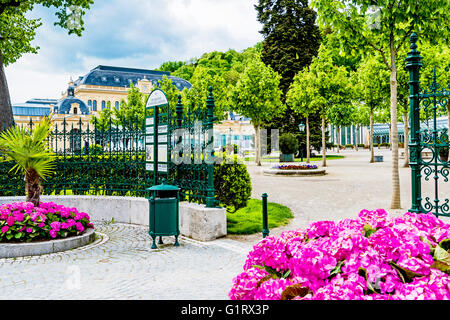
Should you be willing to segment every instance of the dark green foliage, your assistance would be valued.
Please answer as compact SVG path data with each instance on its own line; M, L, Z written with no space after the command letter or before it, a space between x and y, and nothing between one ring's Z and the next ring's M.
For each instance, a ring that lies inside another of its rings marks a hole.
M270 66L283 77L279 86L285 96L294 76L306 66L310 64L313 57L317 55L321 40L320 31L315 23L316 17L316 13L308 6L308 0L259 0L259 4L255 5L258 15L258 21L262 23L263 27L260 33L264 36L265 40L263 41L261 58L264 63Z
M231 164L226 162L232 162L226 160L226 155L224 152L223 157L224 161L220 164L216 164L214 168L214 184L216 199L220 201L221 204L226 206L228 211L234 211L246 207L248 199L250 198L252 189L251 180L246 166L238 156L234 155L234 163Z
M295 135L291 133L283 133L279 138L279 143L280 151L284 154L293 154L297 152L299 146L298 141Z

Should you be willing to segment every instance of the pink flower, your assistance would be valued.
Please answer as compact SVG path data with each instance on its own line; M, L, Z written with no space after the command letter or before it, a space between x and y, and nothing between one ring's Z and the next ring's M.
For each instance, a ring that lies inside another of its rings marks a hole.
M57 232L56 231L52 229L49 233L52 238L56 238L57 236Z
M6 222L8 226L12 226L15 222L15 220L14 216L8 216L7 220L6 221Z
M4 226L1 228L1 232L3 233L5 233L9 230L9 226Z
M27 228L26 231L28 233L32 233L33 231L33 229L31 228Z

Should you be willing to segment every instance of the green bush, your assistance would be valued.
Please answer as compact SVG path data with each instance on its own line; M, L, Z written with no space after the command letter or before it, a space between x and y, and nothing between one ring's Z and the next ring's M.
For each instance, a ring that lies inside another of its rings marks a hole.
M234 163L230 164L231 161L226 161L227 154L223 153L223 160L221 164L216 164L214 168L214 184L216 197L222 205L226 206L228 211L232 211L233 212L241 208L246 207L248 199L250 198L252 189L250 176L246 166L238 156L234 155Z
M352 148L355 146L352 144L345 144L345 148Z
M298 141L295 135L291 133L285 133L280 135L279 139L279 143L280 151L284 154L294 154L298 151L299 145L298 146Z

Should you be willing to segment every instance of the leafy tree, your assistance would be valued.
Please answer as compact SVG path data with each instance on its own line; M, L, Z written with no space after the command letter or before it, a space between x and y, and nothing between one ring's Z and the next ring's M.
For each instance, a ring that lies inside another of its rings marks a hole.
M4 67L16 61L25 53L37 53L39 47L32 44L36 34L36 29L42 25L41 19L31 19L27 17L27 13L33 9L35 5L41 5L48 8L53 7L57 9L56 14L57 20L54 24L68 30L68 34L75 34L81 37L84 23L82 17L85 13L84 9L89 9L94 0L1 0L0 3L0 132L13 124L13 116L9 92L5 74Z
M283 102L295 75L299 72L306 66L310 64L313 57L317 54L321 39L319 29L315 23L316 17L316 13L308 6L308 0L259 0L258 4L254 6L257 11L257 19L263 26L260 32L264 37L262 48L261 58L264 63L272 68L281 75L280 86L283 93Z
M331 123L333 123L337 128L337 135L340 140L341 127L351 126L354 122L354 117L357 111L355 105L351 103L345 104L335 104L330 107L327 111L327 116ZM339 153L339 146L338 151Z
M181 61L168 61L170 62L165 62L156 70L162 71L171 72L171 73L176 71L180 68L184 66L185 66L185 62Z
M171 79L164 75L162 79L158 81L158 87L166 94L169 104L170 111L173 116L177 115L175 114L176 106L178 102L178 97L181 93L177 87L173 84Z
M228 91L225 80L219 75L211 75L208 69L203 67L197 67L191 80L192 87L189 89L183 89L182 94L182 99L184 106L190 107L191 111L195 111L200 107L202 111L206 112L206 102L208 95L208 89L211 85L214 90L215 107L214 114L219 121L226 119L226 111L228 111L229 107L227 92Z
M119 110L115 109L114 108L113 112L118 124L131 129L141 128L145 118L145 103L146 95L140 92L139 88L135 87L131 82L130 87L128 91L127 97L127 101L122 99L121 101Z
M333 30L338 31L339 38L346 53L350 55L354 53L373 53L378 52L382 56L385 67L390 73L390 105L392 140L392 157L393 161L391 209L401 209L400 192L400 185L398 165L397 93L397 73L399 61L399 51L406 43L413 30L419 33L422 38L427 38L434 42L439 38L448 39L449 30L448 23L450 16L450 2L446 0L407 0L403 1L393 0L381 0L375 2L371 0L337 0L333 1L325 0L311 0L311 6L318 11L318 25L329 27Z
M292 105L293 110L301 113L306 116L307 148L307 162L309 162L309 115L315 113L319 114L321 118L322 144L322 165L326 167L326 123L329 108L334 105L340 105L350 103L351 92L352 93L347 71L344 67L336 66L333 62L332 55L328 47L322 44L317 55L309 67L305 69L295 77L287 96L288 96L287 103Z
M10 170L23 174L26 185L26 201L31 202L37 207L40 203L40 196L43 189L39 180L44 179L54 172L54 155L50 148L46 144L47 139L51 133L52 128L51 121L47 116L38 123L34 129L30 130L17 126L10 127L0 134L0 152L5 155L7 161L15 161L15 166Z
M369 124L370 128L369 133L369 144L371 152L370 159L370 163L374 162L373 136L374 116L374 112L383 108L387 108L389 92L389 73L383 66L378 56L367 56L360 65L357 71L353 74L355 83L356 95L362 103L366 106L369 113Z
M255 161L259 167L261 163L260 129L264 121L269 121L277 114L284 112L285 107L281 102L281 92L279 85L281 76L276 73L273 69L267 66L259 59L254 59L247 67L236 85L230 92L230 97L234 110L240 114L250 118L251 122L255 129L256 153Z

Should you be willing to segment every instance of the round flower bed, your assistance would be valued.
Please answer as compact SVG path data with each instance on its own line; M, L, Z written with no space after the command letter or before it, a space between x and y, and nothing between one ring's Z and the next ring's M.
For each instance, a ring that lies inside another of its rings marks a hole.
M326 173L325 169L319 169L317 165L303 164L282 164L274 166L270 168L263 169L263 173L267 175L276 175L297 176L324 175Z
M32 203L20 202L21 203L6 204L0 205L0 242L4 243L13 242L26 242L64 238L79 235L87 228L95 228L90 221L90 217L85 212L80 212L75 208L70 208L50 202L48 203L41 203L39 207L35 207Z
M317 165L301 164L303 165L280 165L272 167L275 169L284 170L313 170L318 169Z
M338 222L322 221L312 223L306 230L288 231L284 232L278 237L267 237L254 246L247 257L243 272L233 279L233 284L228 296L234 300L289 300L293 299L314 300L371 300L382 299L393 300L434 299L441 300L450 298L450 226L431 214L406 213L400 217L390 217L383 209L372 211L362 210L356 219L346 219Z

